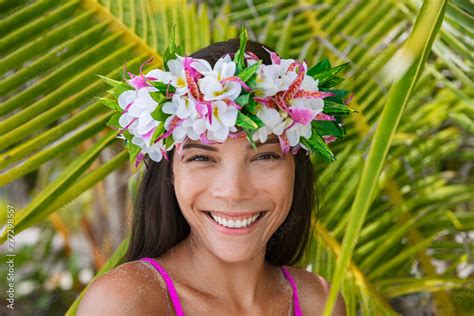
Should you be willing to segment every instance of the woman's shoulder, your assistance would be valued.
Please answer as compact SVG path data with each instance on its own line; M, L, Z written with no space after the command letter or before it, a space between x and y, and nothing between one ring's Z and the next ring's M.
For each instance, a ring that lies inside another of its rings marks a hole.
M289 266L285 266L296 282L300 304L304 314L315 315L322 315L329 293L330 283L325 278L319 275L302 268ZM339 293L333 311L333 315L340 316L346 315L345 303L340 291Z
M95 279L89 286L84 294L78 309L77 315L93 315L139 314L144 314L148 311L152 310L157 311L161 314L166 314L168 310L167 301L167 292L166 287L163 287L156 272L144 262L138 261L131 261L120 265Z

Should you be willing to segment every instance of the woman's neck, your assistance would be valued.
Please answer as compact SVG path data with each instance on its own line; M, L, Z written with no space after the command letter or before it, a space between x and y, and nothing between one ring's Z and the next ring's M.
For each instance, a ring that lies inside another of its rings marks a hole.
M201 292L212 295L220 302L227 302L238 308L250 308L255 305L271 292L272 287L275 286L275 280L276 268L269 263L265 261L265 254L264 250L260 251L257 255L250 260L238 262L227 262L222 260L213 254L191 235L174 247L162 257L163 262L168 262L174 273L179 275L179 279L187 285Z

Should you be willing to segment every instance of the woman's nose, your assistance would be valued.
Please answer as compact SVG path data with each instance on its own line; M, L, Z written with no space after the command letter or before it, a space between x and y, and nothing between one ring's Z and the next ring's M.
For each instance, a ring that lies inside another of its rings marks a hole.
M225 200L230 203L234 203L243 200L251 198L255 193L255 189L252 183L251 177L247 169L236 164L228 164L227 166L223 166L214 178L211 187L211 195L216 198L220 198Z

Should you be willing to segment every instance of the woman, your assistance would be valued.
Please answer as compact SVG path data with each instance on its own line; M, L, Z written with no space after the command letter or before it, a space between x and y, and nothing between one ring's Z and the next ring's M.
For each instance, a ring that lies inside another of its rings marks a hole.
M78 309L78 315L175 315L267 315L322 315L329 288L327 281L303 268L291 267L302 261L309 242L314 179L311 162L305 151L301 150L296 155L283 153L277 137L272 135L263 143L258 142L256 151L241 132L239 137L229 137L225 142L205 145L199 141L187 139L183 144L181 152L173 149L169 161L164 160L159 163L146 159L147 169L141 184L131 240L125 263L95 280L86 292ZM239 47L239 39L216 43L195 53L191 57L205 59L212 65L223 55L235 53ZM252 52L266 64L271 64L270 56L261 43L248 40L245 51ZM344 302L340 294L332 315L345 315Z

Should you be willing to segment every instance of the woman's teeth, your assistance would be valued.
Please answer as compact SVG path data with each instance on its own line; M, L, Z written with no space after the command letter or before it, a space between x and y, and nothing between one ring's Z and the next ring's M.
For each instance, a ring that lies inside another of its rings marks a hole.
M249 226L253 223L259 218L262 213L263 212L260 212L253 216L244 219L234 220L224 218L220 217L219 216L212 213L210 213L211 217L218 223L223 226L230 228L241 228Z

